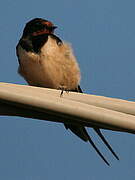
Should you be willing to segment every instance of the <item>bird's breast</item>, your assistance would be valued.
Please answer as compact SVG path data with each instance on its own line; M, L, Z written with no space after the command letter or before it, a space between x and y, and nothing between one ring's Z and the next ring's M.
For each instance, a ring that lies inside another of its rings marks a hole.
M41 52L38 54L31 52L26 52L23 48L19 47L18 46L18 51L20 62L19 72L26 80L30 85L32 85L44 87L53 88L57 89L64 88L68 90L74 89L78 86L80 79L80 72L79 67L71 48L67 43L63 43L59 45L57 44L56 40L48 36L48 40L41 49Z

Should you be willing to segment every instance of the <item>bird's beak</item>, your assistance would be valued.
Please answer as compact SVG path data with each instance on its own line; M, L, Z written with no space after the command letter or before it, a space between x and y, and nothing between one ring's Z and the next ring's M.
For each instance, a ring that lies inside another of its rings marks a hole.
M53 28L52 26L53 30L57 28L57 26L53 26Z

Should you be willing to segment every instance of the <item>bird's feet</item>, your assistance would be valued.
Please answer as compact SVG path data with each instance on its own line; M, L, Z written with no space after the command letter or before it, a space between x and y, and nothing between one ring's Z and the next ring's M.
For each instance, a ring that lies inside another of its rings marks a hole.
M60 97L62 97L65 90L66 93L69 93L69 91L66 86L60 86L59 89L61 90Z

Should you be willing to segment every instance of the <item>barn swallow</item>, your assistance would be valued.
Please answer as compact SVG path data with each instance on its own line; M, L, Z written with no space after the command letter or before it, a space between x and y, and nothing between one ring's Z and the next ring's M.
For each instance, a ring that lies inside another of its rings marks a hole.
M70 44L61 40L59 37L54 34L54 31L57 27L51 22L47 20L40 18L35 18L28 22L24 28L22 36L18 43L16 48L19 64L18 73L25 79L29 85L49 88L58 89L69 91L79 92L82 93L79 83L80 83L80 69ZM66 124L65 122L65 128L70 130L84 141L89 141L92 146L107 165L109 165L108 161L105 158L98 149L87 132L84 126L80 125ZM99 128L94 128L95 131L103 141L118 161L119 158L108 143L102 134Z

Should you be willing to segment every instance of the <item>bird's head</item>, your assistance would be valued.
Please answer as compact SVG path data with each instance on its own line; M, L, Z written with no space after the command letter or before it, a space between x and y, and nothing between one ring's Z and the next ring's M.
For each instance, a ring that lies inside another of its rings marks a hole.
M52 34L54 33L54 29L57 28L57 27L53 25L53 23L47 20L45 20L41 18L37 18L33 19L27 23L25 27L23 32L23 36L36 36L44 34Z

